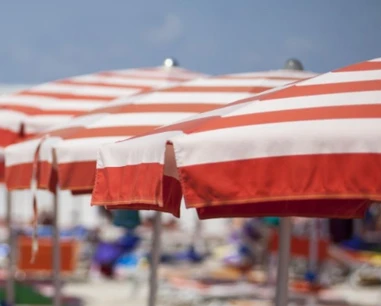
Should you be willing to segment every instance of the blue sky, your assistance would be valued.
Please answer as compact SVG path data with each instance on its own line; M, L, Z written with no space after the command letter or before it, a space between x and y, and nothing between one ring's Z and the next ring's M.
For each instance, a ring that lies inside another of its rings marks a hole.
M277 0L121 0L76 0L54 1L43 0L25 1L12 0L0 2L0 83L34 83L101 70L160 65L166 56L175 56L183 67L213 74L253 71L281 68L288 57L298 57L309 71L323 72L359 61L381 56L381 0L361 0L295 0L291 1Z

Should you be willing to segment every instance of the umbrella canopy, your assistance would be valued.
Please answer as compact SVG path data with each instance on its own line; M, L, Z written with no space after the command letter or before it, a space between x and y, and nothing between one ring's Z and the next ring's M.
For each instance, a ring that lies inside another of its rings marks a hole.
M95 175L97 151L101 145L123 139L150 131L162 125L178 121L195 114L213 109L217 107L271 88L312 76L312 73L282 70L262 73L253 73L230 75L200 79L184 83L178 86L170 87L144 94L116 101L104 108L100 108L72 120L67 124L57 129L49 131L45 140L41 141L42 135L30 140L10 146L6 150L6 163L7 171L6 182L9 189L21 189L30 187L32 172L36 149L40 146L38 156L39 169L38 184L40 188L48 188L56 184L56 169L58 173L58 182L61 189L67 189L77 192L91 192L93 187Z
M47 83L22 90L11 95L0 96L0 165L0 181L3 177L5 171L1 170L3 166L3 154L4 147L26 137L37 133L49 127L68 121L71 117L85 113L117 98L123 96L129 96L163 86L168 86L204 75L176 67L168 67L164 65L159 67L99 72L92 74L72 77Z
M171 212L178 216L181 196L184 195L187 207L197 208L200 218L262 216L307 216L348 218L362 216L369 201L381 201L381 146L379 141L381 128L381 58L353 65L258 95L194 117L181 123L160 128L146 135L100 148L95 187L92 200L93 204L120 208L153 209Z

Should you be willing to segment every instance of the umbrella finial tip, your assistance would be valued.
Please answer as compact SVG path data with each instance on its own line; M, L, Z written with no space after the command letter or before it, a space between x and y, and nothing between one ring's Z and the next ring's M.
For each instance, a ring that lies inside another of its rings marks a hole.
M289 59L285 62L284 69L293 70L304 70L303 64L302 64L300 60L294 58L290 58L292 59Z
M166 67L174 67L179 66L179 65L176 59L169 57L165 59L163 65Z

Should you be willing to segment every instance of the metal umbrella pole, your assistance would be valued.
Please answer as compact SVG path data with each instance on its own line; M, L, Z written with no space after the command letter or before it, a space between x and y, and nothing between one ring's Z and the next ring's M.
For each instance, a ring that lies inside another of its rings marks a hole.
M151 259L150 266L149 287L148 306L155 306L157 298L158 280L158 269L160 261L161 249L161 237L162 227L161 216L161 212L155 212L154 221L153 233L152 238Z
M291 235L292 223L290 217L285 217L280 219L279 236L279 248L278 257L277 278L276 285L275 306L283 306L288 304L288 290L289 268L290 259L291 239ZM284 64L284 69L295 70L300 71L304 70L302 63L296 59L290 59Z
M12 224L12 207L11 192L6 190L6 199L7 219L8 233L9 231L8 240L9 249L8 256L7 276L6 289L6 301L7 305L14 305L15 299L15 268L14 264L15 262L15 235Z
M319 244L318 225L318 220L316 219L311 219L310 222L309 248L308 267L308 273L307 277L313 282L315 282L317 274L316 276L318 261Z
M363 219L354 219L353 222L353 236L360 237L362 237L363 229Z
M53 248L52 256L53 268L52 275L53 281L54 291L53 306L60 306L62 297L61 296L61 261L59 232L58 215L59 217L58 208L58 188L56 188L56 193L54 194L53 205L53 238L52 236Z
M277 279L276 285L275 306L282 306L287 305L288 301L288 288L289 268L290 256L291 234L291 229L292 225L290 217L285 217L280 219L279 238L279 251L278 256Z
M151 259L150 268L149 285L148 306L155 306L157 297L158 277L158 268L160 263L161 249L161 235L162 229L161 212L155 212L153 232L152 238ZM167 58L164 62L164 66L169 67L175 67L180 66L176 59L172 58Z

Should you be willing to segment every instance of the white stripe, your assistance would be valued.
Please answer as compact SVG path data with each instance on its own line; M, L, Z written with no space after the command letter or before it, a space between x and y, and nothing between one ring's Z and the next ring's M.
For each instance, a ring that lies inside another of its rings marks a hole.
M85 85L77 86L79 85L62 84L53 82L51 83L45 84L34 87L28 90L31 92L40 92L42 96L44 92L45 93L69 94L84 95L98 96L102 97L107 96L115 97L123 95L129 95L137 93L140 90L125 88L114 88L110 87L90 86Z
M52 162L53 158L52 153L53 148L62 148L60 157L61 161L77 161L96 160L96 153L99 146L106 143L111 143L128 138L128 136L124 137L98 137L82 139L65 140L65 141L58 137L52 137L45 139L40 148L39 161ZM32 163L34 160L34 154L41 140L42 139L34 139L9 146L5 148L6 166L8 167L25 163ZM70 150L75 149L80 150L72 152L75 159L71 159ZM70 151L64 151L68 149Z
M147 85L150 82L162 82L168 80L168 78L175 78L181 80L185 80L192 79L195 77L193 76L189 76L185 74L178 74L172 73L169 71L151 71L131 70L128 70L124 71L119 71L113 72L113 71L110 73L115 73L115 76L119 76L125 78L130 78L133 83L133 80L142 81L148 81Z
M296 109L304 109L329 106L360 105L381 104L381 90L379 91L357 92L329 94L313 96L292 97L288 98L259 101L252 100L243 104L237 104L242 106L220 116L227 117L249 114Z
M85 127L92 128L108 127L137 126L159 126L173 122L175 122L196 114L196 113L179 112L145 113L132 113L116 114L106 115Z
M334 84L350 82L370 81L375 80L381 80L381 70L368 70L366 71L354 71L336 72L332 72L326 73L321 75L301 82L296 85L298 86L311 85L330 84Z
M206 79L200 79L186 83L184 86L189 87L248 87L267 87L271 88L288 84L293 80L278 80L262 78L244 79L222 78L208 78Z
M381 63L381 57L380 58L376 58L369 61L371 62L379 62L380 61Z
M309 78L317 75L318 74L312 72L306 71L289 70L283 69L285 70L262 71L258 72L253 72L241 73L226 75L226 76L234 78L235 77L248 77L246 78L255 77L265 77L263 78L270 77L283 77L299 79Z
M98 145L109 143L125 139L129 137L127 134L126 136L98 137L83 138L79 139L63 140L58 137L50 137L45 140L42 145L40 151L40 155L39 160L52 162L52 149L57 148L62 146L62 154L69 154L69 155L60 155L64 161L66 156L66 161L74 161L70 160L70 156L71 156L77 160L81 161L96 159L96 149L98 149ZM71 121L71 127L77 126L92 125L90 124L85 124L92 121L96 123L100 120L102 120L103 114L94 114L89 116L83 117L79 117L75 120ZM70 150L74 150L73 153L75 155L71 155L70 151ZM28 157L24 157L24 162L28 162L26 161ZM68 125L64 123L63 127L68 127ZM77 121L74 125L72 121ZM29 162L30 162L34 159L30 159ZM34 155L32 153L29 157ZM34 152L35 149L31 150ZM16 164L18 162L14 161Z
M105 145L99 150L97 168L110 167L117 167L127 165L135 165L143 163L159 163L163 164L164 162L165 145L167 140L176 135L182 134L182 131L170 131L163 133L139 137L117 143Z
M174 144L177 162L179 167L203 164L258 158L295 155L314 154L359 153L381 153L381 146L375 139L380 139L381 119L340 119L338 120L316 120L256 125L222 129L180 136L170 139ZM140 150L135 149L134 155L138 156ZM129 155L128 151L124 152Z
M34 156L41 139L34 139L22 142L6 147L5 152L5 163L6 167L14 166L25 163L30 163L34 162ZM52 150L56 145L62 141L62 139L58 137L49 137L44 140L41 145L39 153L39 161L47 162L52 163L53 159L53 155Z
M96 128L101 127L124 126L140 126L147 125L158 126L183 119L195 114L196 113L178 112L164 112L160 113L124 113L120 114L98 113L80 116L70 119L64 117L57 121L55 125L45 130L46 133L61 129L65 129L79 127ZM31 125L35 124L42 119L47 122L51 122L55 120L56 116L37 116L33 117L28 117L26 124Z
M50 131L51 130L56 126L60 126L58 125L66 123L73 117L69 115L39 115L37 116L33 116L27 117L24 121L24 125L25 133L28 134L33 134L47 131L49 127Z
M177 78L186 80L191 79L198 77L205 77L206 75L199 73L194 72L179 68L173 67L170 68L166 67L156 67L158 68L145 70L143 69L137 69L119 70L114 72L118 74L129 75L134 75L142 77L151 78L164 78L162 79L171 78Z
M32 107L39 108L43 110L90 110L105 105L105 101L89 100L72 100L72 99L64 101L60 99L41 96L39 97L35 96L21 95L13 95L9 96L0 97L0 105L4 105L27 106Z
M164 83L168 81L164 80L160 80L138 79L134 79L133 77L129 78L124 77L124 78L116 76L105 76L94 74L96 75L88 75L73 77L67 80L73 81L79 84L84 83L101 83L113 85L130 86L136 86L138 91L140 87L153 87L160 86L164 81Z
M96 113L94 114L84 115L77 117L71 119L71 120L57 124L55 126L48 129L47 132L56 130L77 127L83 127L91 124L104 117L106 115L103 113Z
M270 89L264 92L256 94L247 94L246 98L252 97L252 99L247 102L238 103L238 104L222 106L207 112L201 113L194 116L191 116L175 123L185 122L209 117L218 116L227 116L231 113L233 112L237 112L241 109L252 104L257 101L259 103L268 103L269 100L265 101L262 102L255 99L256 96L261 96L264 94L275 92L280 90L284 90L285 88L294 86L290 84L283 87ZM237 102L243 99L239 99L235 101L233 102ZM164 126L168 126L172 124L168 124Z
M185 119L177 121L176 124L180 123L189 122L187 121L197 120L210 117L216 116L220 117L221 116L227 115L230 113L240 109L243 105L248 105L253 102L249 102L244 104L238 104L230 105L223 107L217 108L213 110L206 112L187 117ZM174 123L169 123L165 125L160 126L162 127L166 127L171 125Z
M29 140L25 141L12 145L6 147L5 150L5 165L8 167L20 164L33 162L34 158L34 153L40 141L40 139L32 139L34 140Z
M16 112L10 110L6 110L0 109L0 128L9 130L16 133L20 132L21 128L21 124L23 120L25 117L22 113Z
M86 138L66 140L59 143L55 146L55 150L58 164L74 162L89 161L96 161L98 149L103 145L113 143L128 138L128 136L118 137L100 137Z
M161 103L170 104L185 104L189 103L216 104L225 104L237 101L254 95L253 93L241 92L233 93L213 92L209 93L191 92L152 92L152 93L137 95L139 96L121 98L111 104L107 106L111 106L128 103L143 104L157 104Z
M128 77L128 74L124 77L119 74L109 76L107 75L99 75L99 74L79 76L68 79L79 83L84 82L98 82L107 84L124 85L135 86L139 89L138 87L157 87L162 85L168 82L167 78L159 79L152 79L148 78L142 79L132 77L134 76Z

